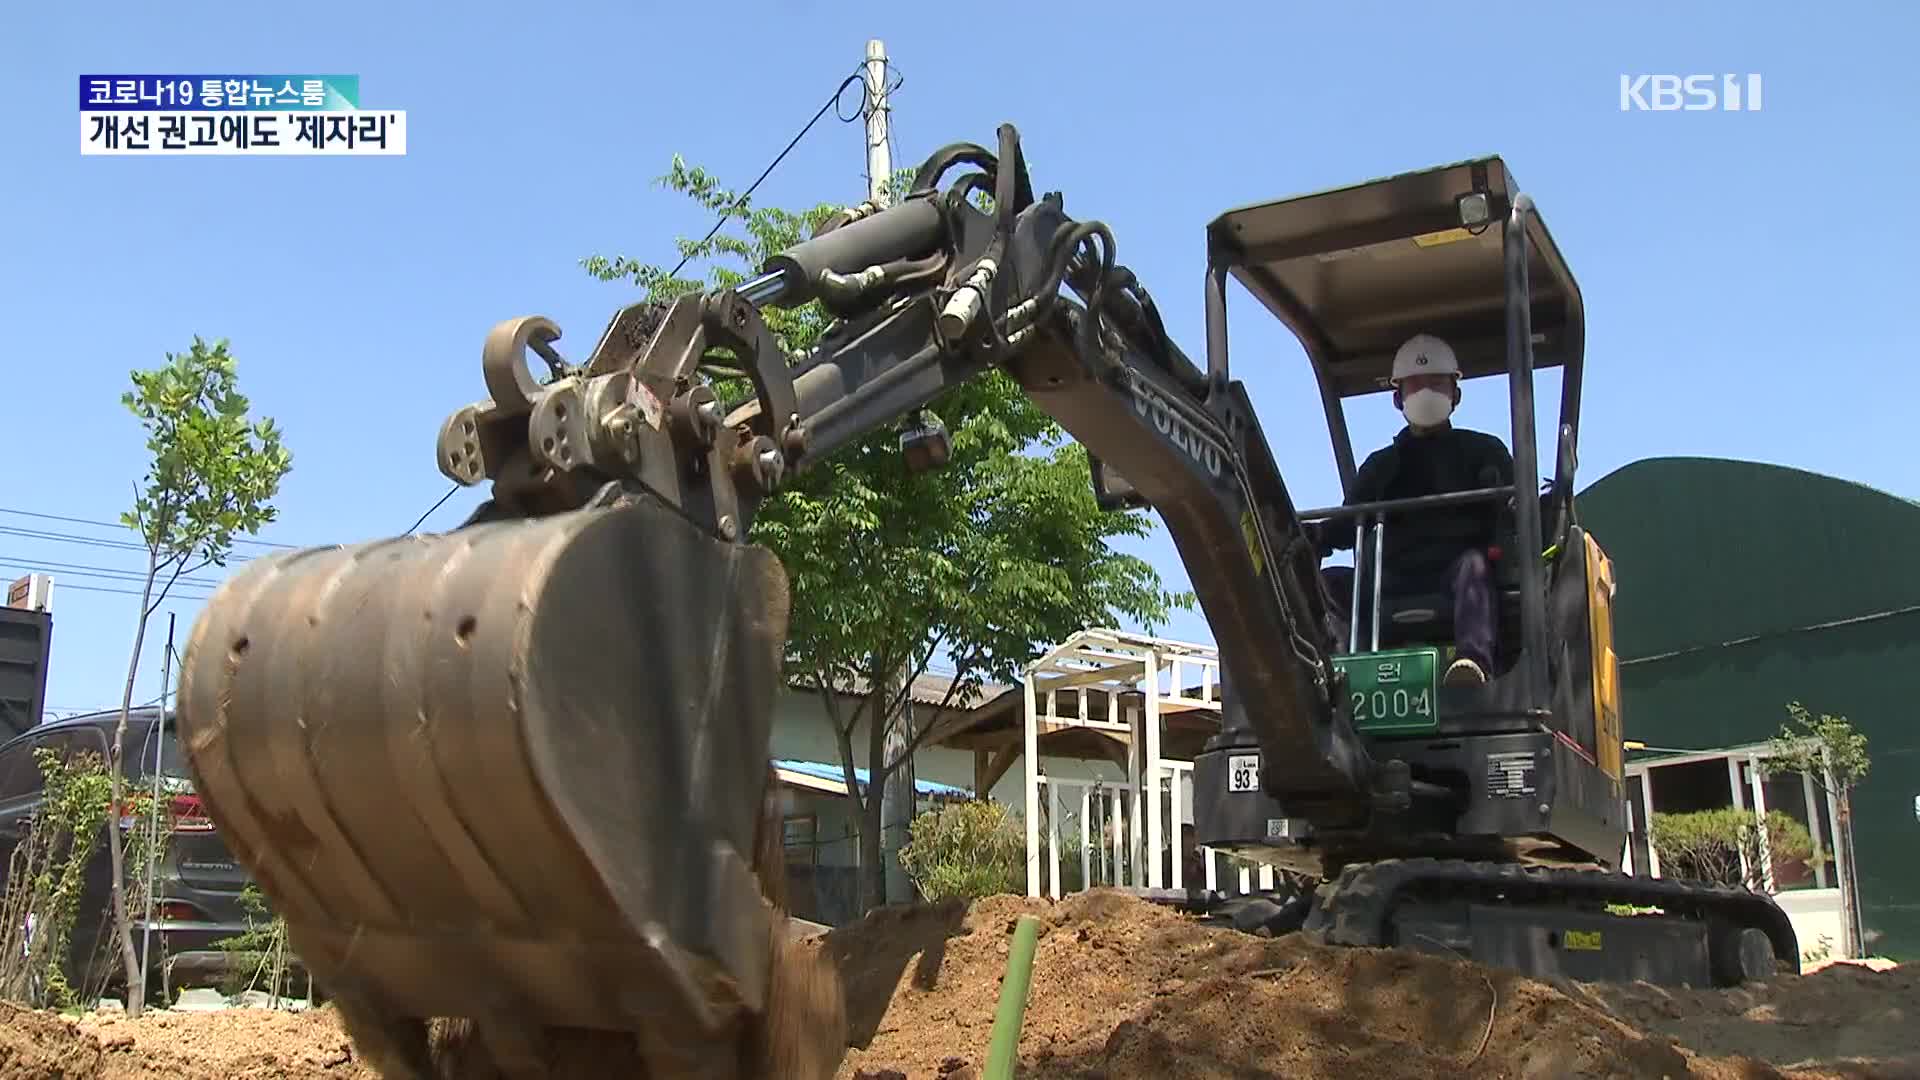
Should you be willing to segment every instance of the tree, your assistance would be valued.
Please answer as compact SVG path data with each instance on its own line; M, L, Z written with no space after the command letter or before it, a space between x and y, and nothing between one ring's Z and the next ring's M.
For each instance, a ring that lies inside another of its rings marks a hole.
M1847 873L1844 952L1847 957L1863 956L1865 944L1859 908L1857 866L1852 844L1851 796L1858 783L1866 777L1870 767L1866 737L1855 730L1848 718L1823 713L1816 718L1802 703L1788 703L1789 723L1783 724L1779 734L1770 741L1766 771L1778 774L1803 774L1812 779L1815 786L1835 803L1840 856Z
M917 474L906 469L894 430L876 431L790 481L758 510L750 535L782 558L794 588L787 667L789 681L818 694L837 743L849 795L856 803L865 904L884 898L883 829L905 830L908 822L883 822L880 794L889 778L957 707L969 706L988 679L1008 683L1037 651L1086 625L1134 620L1150 629L1193 597L1168 593L1148 562L1112 549L1112 539L1147 535L1152 526L1144 513L1100 511L1091 495L1087 455L1003 373L992 372L946 392L928 408L952 435L951 460L940 470ZM709 242L679 240L681 256L707 264L704 282L624 257L583 259L586 270L603 280L629 280L654 299L735 283L759 267L767 257L811 235L838 208L825 204L803 211L754 207L678 156L659 182L717 214L731 210L742 234L717 233ZM887 754L886 742L901 722L912 685L938 657L948 660L955 672L937 707ZM798 309L763 311L768 326L791 354L810 348L828 325L829 315L811 303ZM744 382L720 382L715 393L732 402L751 392ZM858 783L856 762L865 758L867 789ZM864 754L854 743L864 721Z
M235 362L224 338L210 346L196 335L188 353L167 353L165 365L131 374L133 387L121 400L146 429L150 467L122 521L141 535L148 557L141 602L111 754L111 798L116 818L125 802L124 742L148 620L180 578L208 566L225 566L237 537L255 534L278 516L271 504L292 461L272 418L249 423L250 401L237 391ZM137 1014L145 1002L146 972L135 949L125 885L125 850L118 827L109 827L115 927L126 972L129 1010Z

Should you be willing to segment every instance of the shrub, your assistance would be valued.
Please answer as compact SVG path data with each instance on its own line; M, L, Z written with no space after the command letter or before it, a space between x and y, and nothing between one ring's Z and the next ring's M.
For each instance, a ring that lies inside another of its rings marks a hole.
M1080 891L1088 887L1081 870L1082 851L1087 851L1091 862L1097 863L1099 853L1083 838L1079 828L1062 829L1060 864L1060 883L1062 894ZM1046 888L1052 836L1043 826L1039 851L1039 861L1041 886L1043 893ZM1024 868L1022 868L1020 886L1024 889ZM1017 829L1019 821L1015 818L1014 823ZM1094 873L1100 872L1095 866Z
M909 839L899 852L900 865L928 902L956 897L972 899L1001 894L1025 892L1024 833L1005 805L984 799L951 804L919 814L909 827Z
M227 996L236 997L250 990L260 989L263 981L277 1006L280 994L286 991L290 957L284 918L271 910L257 884L250 881L242 890L240 900L248 930L242 934L216 941L215 946L237 961L228 968L219 988Z
M27 831L13 851L0 913L0 997L41 1007L66 1007L76 1002L76 991L68 982L69 945L85 881L85 872L102 835L110 802L110 780L98 754L80 754L64 761L54 749L40 748L34 755L43 777L43 804L30 818Z
M1681 814L1655 813L1650 838L1660 859L1663 875L1725 885L1745 885L1756 890L1765 885L1761 865L1762 848L1759 815L1729 807ZM1808 828L1792 817L1776 809L1765 816L1766 838L1777 878L1795 876L1786 872L1803 865L1816 854ZM1748 867L1746 875L1741 874L1743 853Z

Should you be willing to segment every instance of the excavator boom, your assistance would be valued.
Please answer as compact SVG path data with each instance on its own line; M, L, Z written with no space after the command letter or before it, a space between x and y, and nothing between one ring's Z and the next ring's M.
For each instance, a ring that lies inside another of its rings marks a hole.
M1336 708L1314 560L1242 390L1200 373L1165 336L1150 298L1113 258L1110 233L1066 217L1059 197L1033 198L1012 127L1001 128L998 154L963 143L934 155L901 205L846 215L739 287L633 304L616 314L583 364L559 356L559 327L539 316L501 322L482 347L486 399L453 412L437 440L440 470L465 485L491 482L491 497L457 530L257 559L220 588L195 626L184 665L180 730L207 803L368 1052L394 1074L427 1075L429 1018L464 1018L500 1067L541 1076L570 1032L627 1032L654 1074L712 1069L711 1048L729 1045L751 1075L777 991L778 915L753 879L781 872L756 860L769 759L769 724L786 635L786 579L777 559L748 539L755 509L788 478L993 367L1006 372L1165 518L1276 762L1275 781L1307 812L1335 825L1364 813L1368 762ZM818 301L838 319L811 355L795 365L767 328L760 310ZM720 401L715 370L752 384L744 402ZM943 190L941 176L962 163L979 169ZM979 188L996 196L991 214L967 200Z

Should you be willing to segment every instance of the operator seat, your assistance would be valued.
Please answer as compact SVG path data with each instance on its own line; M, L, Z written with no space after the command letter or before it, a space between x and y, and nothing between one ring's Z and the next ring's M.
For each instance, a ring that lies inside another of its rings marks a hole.
M1446 647L1454 643L1452 599L1450 591L1398 591L1388 588L1382 592L1381 645L1382 649L1426 645ZM1496 670L1491 675L1507 670L1522 648L1521 621L1521 591L1517 566L1507 548L1491 551L1495 605ZM1372 627L1370 621L1362 625L1363 644ZM1362 605L1370 603L1371 596L1365 596Z
M1454 643L1452 597L1449 590L1396 590L1388 586L1382 592L1381 647L1450 646ZM1499 545L1489 551L1495 595L1496 643L1495 670L1489 676L1509 670L1522 649L1521 590L1516 533L1509 518L1501 530ZM1543 521L1551 521L1561 494L1550 489L1540 495ZM1370 638L1370 595L1362 595L1364 619L1361 628L1363 647ZM1349 591L1339 595L1343 608L1350 597L1351 578L1344 580Z

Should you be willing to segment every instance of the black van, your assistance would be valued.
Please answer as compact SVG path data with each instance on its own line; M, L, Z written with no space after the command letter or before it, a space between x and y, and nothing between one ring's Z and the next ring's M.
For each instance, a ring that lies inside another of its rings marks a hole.
M152 794L156 785L156 761L160 797L170 803L175 830L155 868L156 917L150 926L136 914L132 933L136 951L147 948L149 989L169 994L175 987L213 984L227 971L231 955L215 943L245 933L249 926L240 895L251 878L225 846L214 823L203 813L174 732L170 710L162 731L159 709L150 707L130 712L122 773L129 788ZM90 751L106 761L120 713L114 710L46 722L0 745L0 885L9 872L14 851L43 798L42 777L34 751L51 747L67 756ZM111 859L104 830L89 863L72 933L69 980L77 988L125 988L124 969L112 932ZM120 817L118 826L131 829L131 817Z

